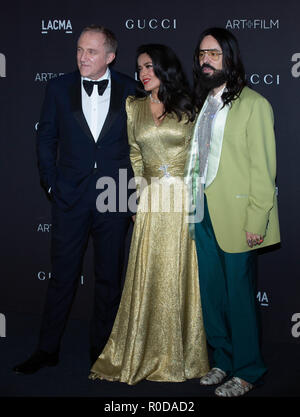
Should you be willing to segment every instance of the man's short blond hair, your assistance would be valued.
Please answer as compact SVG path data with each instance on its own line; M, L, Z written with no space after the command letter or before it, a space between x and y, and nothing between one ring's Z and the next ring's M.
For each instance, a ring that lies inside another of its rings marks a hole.
M111 52L115 54L117 49L118 43L116 38L113 32L103 26L94 24L91 24L83 29L81 33L81 35L84 33L89 32L93 32L102 33L105 37L105 44L107 52L109 53Z

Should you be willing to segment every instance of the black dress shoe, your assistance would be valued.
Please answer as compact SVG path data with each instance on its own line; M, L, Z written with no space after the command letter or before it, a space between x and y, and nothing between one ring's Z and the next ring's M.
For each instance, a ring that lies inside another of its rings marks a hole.
M56 366L59 360L59 356L58 352L53 353L49 353L41 350L37 350L29 359L13 368L13 371L18 374L32 374L36 372L40 369L47 366Z

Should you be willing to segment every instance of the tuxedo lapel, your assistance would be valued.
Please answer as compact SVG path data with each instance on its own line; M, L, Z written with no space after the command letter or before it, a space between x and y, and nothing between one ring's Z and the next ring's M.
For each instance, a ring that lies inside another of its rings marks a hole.
M74 84L72 84L69 91L71 104L71 109L74 116L80 126L85 133L93 142L94 144L94 139L87 122L84 116L82 108L81 84L81 80L80 75L76 80Z
M110 129L121 108L122 102L122 97L123 91L122 87L118 81L115 77L113 73L113 71L111 71L111 93L109 110L105 121L102 129L97 140L97 142L101 140L106 134Z

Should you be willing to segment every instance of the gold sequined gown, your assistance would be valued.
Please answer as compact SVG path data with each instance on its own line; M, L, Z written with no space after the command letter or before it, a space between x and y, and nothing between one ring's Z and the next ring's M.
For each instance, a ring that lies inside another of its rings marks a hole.
M123 382L132 385L144 379L153 381L178 382L203 376L209 369L207 354L205 333L203 325L202 316L195 244L189 235L184 208L186 191L183 184L183 175L185 162L193 125L184 121L178 122L176 117L166 116L159 126L155 125L150 108L149 97L132 101L129 96L126 103L131 162L136 177L143 177L149 184L141 192L132 238L127 272L121 301L111 335L103 351L92 367L90 377ZM168 190L170 190L170 209L164 206L167 199ZM154 176L158 179L150 182ZM174 186L168 187L171 182Z

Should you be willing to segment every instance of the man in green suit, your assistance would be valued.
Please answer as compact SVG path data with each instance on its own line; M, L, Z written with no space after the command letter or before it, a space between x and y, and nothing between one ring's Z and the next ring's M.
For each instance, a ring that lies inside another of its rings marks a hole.
M204 321L208 343L213 349L213 362L211 371L199 380L202 385L209 385L224 383L215 390L217 396L240 396L252 389L266 371L260 352L254 288L257 248L272 245L280 241L275 181L276 171L276 154L272 108L266 99L246 86L245 74L236 38L226 29L212 28L203 32L195 50L194 63L195 98L199 114L196 122L186 169L186 180L191 189L191 212L189 218L191 234L195 237L198 258L200 286Z

